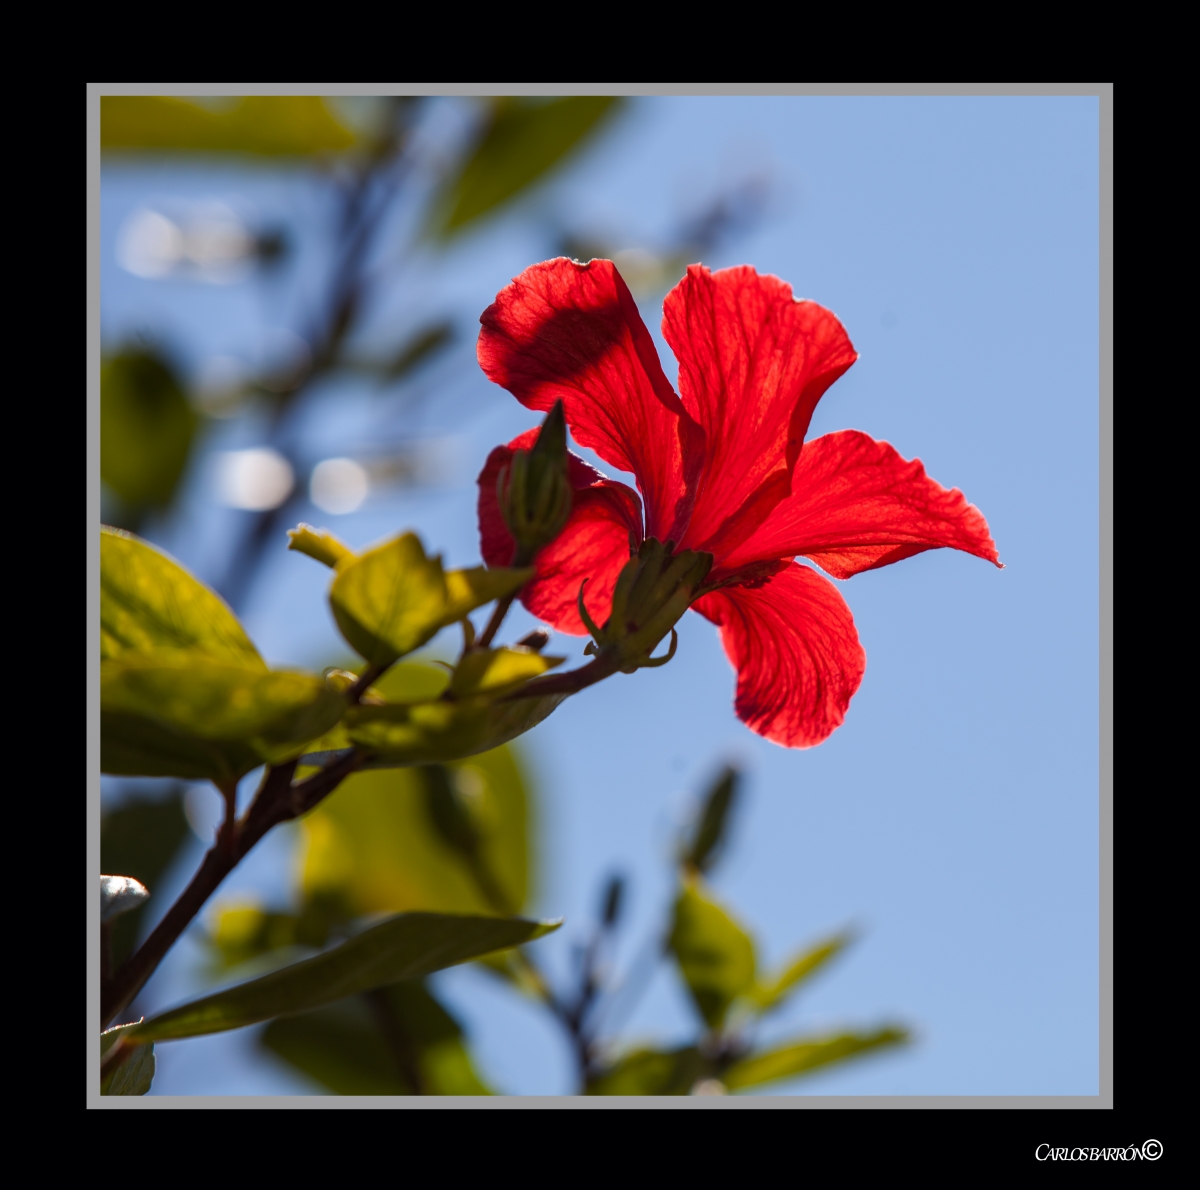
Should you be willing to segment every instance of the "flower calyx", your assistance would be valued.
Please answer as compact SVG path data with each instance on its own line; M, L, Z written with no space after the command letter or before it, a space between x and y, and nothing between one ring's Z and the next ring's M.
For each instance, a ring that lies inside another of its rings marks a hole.
M517 546L512 565L520 567L528 564L540 549L554 541L566 525L572 506L573 489L569 479L565 417L562 402L557 401L546 417L536 441L530 450L517 450L497 478L497 497L505 522Z
M614 591L610 616L602 628L597 626L588 613L584 600L585 581L581 586L578 598L578 613L594 639L584 651L589 654L607 653L615 655L620 672L633 673L638 669L663 665L674 656L678 639L674 626L693 601L697 590L713 565L713 554L687 550L674 552L674 542L647 538L620 573ZM672 636L668 652L660 658L651 658L650 654L669 632Z

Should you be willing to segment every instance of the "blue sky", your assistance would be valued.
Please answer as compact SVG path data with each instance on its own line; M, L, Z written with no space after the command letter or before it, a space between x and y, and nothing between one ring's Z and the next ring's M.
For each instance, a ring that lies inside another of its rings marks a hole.
M1095 1094L1098 1089L1098 103L1087 98L669 98L638 100L585 158L562 173L530 209L502 218L458 245L441 263L417 262L419 296L380 311L380 335L443 308L474 320L512 276L549 253L548 213L632 247L658 247L676 224L731 179L760 174L771 180L766 216L704 264L748 264L777 275L842 318L861 359L821 400L809 435L858 428L923 461L934 479L962 490L987 516L1005 570L956 552L934 551L841 584L867 654L867 673L843 726L820 748L789 752L752 735L732 715L733 676L711 624L689 613L670 666L614 679L571 700L522 742L541 795L545 865L537 909L568 922L544 947L550 969L562 970L611 868L631 877L627 960L662 913L671 893L667 860L674 825L709 774L726 758L746 765L748 797L716 891L753 929L768 963L848 922L860 926L861 940L771 1024L768 1038L835 1024L901 1019L918 1030L914 1047L780 1088L780 1092L835 1094ZM320 189L300 175L201 166L106 167L102 183L102 332L110 344L138 329L173 340L187 369L216 354L251 355L267 330L293 325L319 274L320 258L304 252L276 283L215 286L134 278L115 262L116 229L143 202L215 197L305 229L322 217ZM465 342L458 357L432 372L419 430L453 445L444 483L381 497L346 517L310 513L356 547L410 526L455 566L478 560L473 479L489 448L534 423L529 413L477 371ZM498 1086L519 1094L567 1089L568 1054L541 1017L472 971L444 972L438 986L470 1031L480 1065ZM270 660L319 666L340 651L317 566L279 550L244 618ZM287 1070L262 1062L246 1033L160 1046L157 1092L298 1090ZM211 464L201 459L188 479L185 518L160 541L203 576L230 515L213 509ZM351 385L326 419L304 429L317 456L351 452L380 430L380 403ZM671 972L661 970L624 1033L661 1042L684 1036L690 1012ZM277 897L292 860L287 832L266 842L227 884ZM148 1006L163 1006L191 993L196 950L183 944L147 991ZM219 422L211 447L258 445L253 424ZM676 370L658 328L661 309L642 304L670 377Z

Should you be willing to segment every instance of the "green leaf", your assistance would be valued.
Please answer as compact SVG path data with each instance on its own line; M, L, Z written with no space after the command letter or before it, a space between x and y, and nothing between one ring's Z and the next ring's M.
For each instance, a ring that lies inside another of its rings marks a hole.
M135 1044L126 1052L116 1053L107 1065L102 1064L101 1075L101 1095L115 1095L136 1096L145 1095L150 1089L156 1066L152 1045ZM103 1032L100 1039L102 1060L117 1041L128 1036L127 1031L134 1025L123 1025L111 1028Z
M234 968L273 952L295 948L321 949L328 940L332 913L322 912L323 906L307 906L301 914L265 910L257 904L235 903L221 905L216 912L216 921L206 940L217 958L219 968Z
M340 563L347 562L355 556L349 548L327 530L316 529L302 522L297 528L288 531L288 549L305 554L335 570Z
M567 697L564 693L537 697L494 702L489 695L454 701L441 700L412 704L361 705L348 709L344 722L345 738L374 755L367 767L389 767L460 759L478 754L512 741L545 720Z
M687 881L675 903L674 920L669 942L699 1013L710 1028L720 1027L733 1000L753 986L755 974L755 958L753 941L727 911L705 894L698 880Z
M642 1049L627 1055L597 1077L588 1085L587 1093L594 1095L687 1095L696 1083L711 1073L710 1064L694 1045L670 1051Z
M685 867L697 872L707 872L712 866L726 833L730 811L736 796L739 773L731 767L727 767L719 776L711 788L705 799L702 813L693 838L686 849L682 861Z
M748 993L748 997L761 1013L779 1006L795 988L846 947L853 940L853 935L846 931L825 940L794 958L784 969L771 979L758 981L753 989Z
M387 380L394 382L403 378L452 342L455 336L455 325L449 321L440 321L424 328L405 343L385 368L384 373Z
M171 502L187 462L198 420L170 367L155 355L141 351L126 351L103 362L101 369L100 423L101 446L101 478L124 503L135 508L147 506L165 506Z
M179 853L191 833L183 808L184 787L176 785L163 800L131 800L105 814L101 821L101 867L103 872L115 872L133 877L154 893L163 874ZM144 901L142 906L120 916L112 925L111 949L114 969L122 964L132 951L145 910Z
M466 653L455 669L449 685L450 694L458 698L485 693L495 695L514 688L524 682L562 664L564 657L550 657L526 648L495 648L491 649L474 649Z
M260 1039L263 1045L333 1093L349 1095L484 1095L492 1093L475 1071L459 1025L421 983L413 981L380 989L368 997L353 997L313 1013L272 1021Z
M465 913L495 913L495 908L477 882L463 854L447 841L434 819L430 771L408 768L370 771L353 775L299 822L304 839L301 884L305 904L342 904L348 916L419 910ZM443 766L463 801L471 806L471 821L478 835L478 856L507 906L516 911L529 902L532 884L534 797L511 749L502 748Z
M430 640L443 627L447 605L446 580L439 557L428 558L416 534L406 533L339 564L330 592L330 603L337 625L350 645L372 664L386 666Z
M873 1050L905 1043L909 1036L904 1028L891 1026L868 1033L847 1033L799 1040L737 1061L727 1069L721 1077L726 1086L732 1091L773 1082L803 1074Z
M534 576L534 568L490 568L480 567L447 572L445 576L447 588L447 606L443 621L447 625L456 622L478 607L513 594Z
M101 527L101 657L107 659L130 653L147 654L188 650L265 671L266 666L228 605L169 556L142 540L125 532Z
M355 135L332 114L324 98L304 96L255 96L215 102L163 97L106 96L101 98L101 146L103 151L146 152L192 152L293 157L345 150L355 144Z
M495 99L487 128L459 173L451 179L434 209L433 227L447 239L516 197L582 144L597 130L602 120L614 112L621 101L612 97L577 96L544 100L524 98Z
M142 655L127 653L101 663L101 766L104 773L226 780L237 778L263 763L278 763L302 753L305 744L327 732L347 708L343 696L312 675L267 671L218 661L193 653Z
M517 918L458 916L424 913L401 914L372 927L327 952L230 989L206 997L130 1027L130 1036L141 1042L184 1038L234 1029L279 1016L296 1014L401 980L417 978L498 950L532 941L557 928L558 923L540 923Z

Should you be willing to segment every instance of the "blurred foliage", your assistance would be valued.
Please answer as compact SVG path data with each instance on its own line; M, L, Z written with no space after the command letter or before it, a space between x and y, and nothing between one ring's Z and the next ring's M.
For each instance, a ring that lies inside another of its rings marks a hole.
M831 1036L801 1039L739 1060L726 1067L720 1074L721 1081L732 1091L768 1084L797 1076L872 1051L906 1043L909 1038L908 1031L900 1027L891 1026L864 1033L843 1033Z
M332 1093L347 1095L484 1095L492 1093L476 1072L465 1044L460 1025L419 981L393 984L367 996L350 998L317 1012L273 1021L262 1035L261 1044Z
M247 154L271 157L300 157L347 150L356 144L356 134L334 115L325 99L309 96L260 96L212 100L143 96L105 96L101 98L101 151L150 153L187 152L222 154Z
M419 979L436 971L533 940L558 928L558 923L542 923L521 918L431 913L401 913L364 928L324 952L167 1011L129 1027L125 1037L139 1044L162 1040L174 1040L236 1029L280 1016L299 1014L401 981Z
M302 820L296 909L270 910L255 904L227 902L215 912L208 937L214 959L225 969L300 947L320 948L371 915L419 910L447 913L484 914L519 912L532 898L535 871L532 793L515 752L508 745L459 763L369 771L352 776ZM491 1094L473 1067L460 1029L424 983L409 981L368 995L344 999L319 1011L275 1020L263 1035L262 1044L327 1089L339 1094ZM371 688L392 701L427 699L446 686L446 672L428 663L400 662ZM506 968L502 954L484 960L491 968Z
M147 1094L151 1086L156 1064L152 1045L139 1045L119 1053L114 1053L107 1064L103 1061L131 1025L122 1025L104 1031L100 1036L101 1072L101 1096L138 1096Z
M176 654L183 651L264 671L266 665L229 607L174 559L146 541L102 525L100 543L100 620L101 660L111 660L123 655Z
M131 800L103 815L101 822L101 865L103 873L130 876L146 886L152 896L159 891L161 878L190 836L190 829L184 811L185 786L173 783L164 798ZM146 908L144 904L117 917L110 928L113 965L117 966L129 956L137 939Z
M185 470L198 422L170 365L157 355L141 350L126 350L111 357L102 364L100 419L101 447L101 480L132 510L169 505Z
M669 944L694 1003L706 1025L715 1030L723 1024L730 1005L753 985L755 973L754 943L738 922L693 879L685 884L676 901Z
M443 238L454 236L525 191L588 139L606 119L614 115L623 101L613 97L578 96L549 99L525 98L501 98L492 101L490 113L472 153L448 182L433 209L430 226Z

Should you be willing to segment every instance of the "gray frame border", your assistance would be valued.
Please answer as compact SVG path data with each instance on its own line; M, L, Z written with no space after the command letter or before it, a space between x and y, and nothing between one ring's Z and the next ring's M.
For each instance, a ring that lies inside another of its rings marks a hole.
M99 1096L99 1055L93 1025L99 1010L99 982L88 980L87 1106L113 1109L220 1108L512 1108L619 1108L709 1110L825 1108L964 1109L989 1108L1113 1109L1113 564L1113 83L977 84L874 84L712 83L680 84L476 83L356 84L88 83L87 90L87 556L88 796L87 959L89 973L98 970L99 938L93 928L96 890L92 873L99 870L100 838L99 744L99 542L94 530L100 519L99 442L100 280L100 96L105 95L445 95L802 96L1089 96L1099 99L1099 705L1099 1094L1095 1096L750 1096L673 1098L549 1096L394 1098L319 1096L184 1096L132 1098Z

